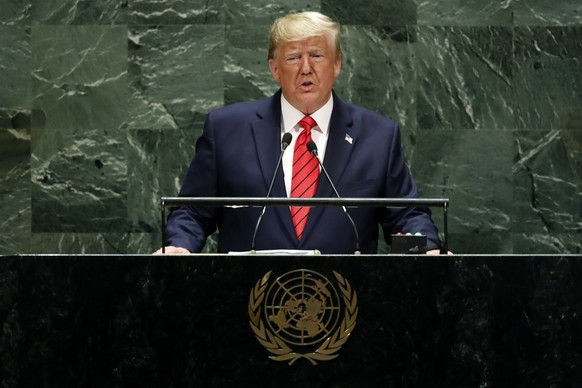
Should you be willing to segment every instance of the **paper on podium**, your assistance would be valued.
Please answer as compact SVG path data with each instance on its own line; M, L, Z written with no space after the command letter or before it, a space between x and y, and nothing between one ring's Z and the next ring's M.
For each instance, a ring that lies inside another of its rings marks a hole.
M318 250L304 250L282 249L276 249L274 250L267 250L245 251L239 251L241 252L233 251L229 251L229 254L238 255L253 255L257 254L266 255L319 255L322 253Z

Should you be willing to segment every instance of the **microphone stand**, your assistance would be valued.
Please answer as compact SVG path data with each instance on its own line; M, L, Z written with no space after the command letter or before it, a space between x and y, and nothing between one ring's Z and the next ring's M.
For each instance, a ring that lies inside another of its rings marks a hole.
M283 135L281 146L281 150L275 170L271 181L269 187L266 198L269 198L274 185L275 179L280 168L284 152L291 142L292 138L292 134L288 132ZM266 210L266 204L262 208L253 233L250 252L252 254L256 254L256 238L258 231L259 226L264 215Z
M310 141L306 144L308 151L314 155L318 162L321 167L321 169L324 173L337 198L341 198L326 169L320 159L318 155L317 148L316 144L312 141ZM359 241L359 234L355 223L352 218L349 214L346 207L343 204L342 207L343 211L349 220L353 228L355 234L356 240L356 245L354 253L356 255L362 254L361 253Z

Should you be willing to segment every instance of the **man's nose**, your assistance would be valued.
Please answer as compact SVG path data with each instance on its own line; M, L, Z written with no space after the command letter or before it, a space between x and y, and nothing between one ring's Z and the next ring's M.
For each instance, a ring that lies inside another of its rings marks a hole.
M303 74L307 74L311 73L312 66L311 65L310 56L306 55L301 58L301 73Z

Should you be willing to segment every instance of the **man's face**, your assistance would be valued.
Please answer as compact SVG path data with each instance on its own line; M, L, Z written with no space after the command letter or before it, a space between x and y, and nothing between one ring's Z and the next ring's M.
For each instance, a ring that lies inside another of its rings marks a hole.
M274 59L269 59L269 66L275 81L280 85L285 99L293 106L305 114L311 114L323 106L329 100L335 78L340 74L341 64L341 57L335 58L333 50L326 37L314 37L300 41L283 43L275 52Z

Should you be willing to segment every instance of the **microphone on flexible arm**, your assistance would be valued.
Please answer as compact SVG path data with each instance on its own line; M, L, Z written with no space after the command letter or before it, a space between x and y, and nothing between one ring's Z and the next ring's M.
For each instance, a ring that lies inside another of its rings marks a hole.
M310 140L306 145L308 151L314 155L326 177L337 197L337 198L341 198L338 192L327 171L320 159L318 155L317 146L314 141ZM356 226L352 218L349 214L345 206L342 206L343 211L349 220L353 228L355 234L356 240L356 245L354 254L358 255L361 254L360 247L359 238L359 234Z
M281 150L275 170L266 195L266 198L269 198L274 185L275 179L279 170L281 166L282 159L284 152L291 142L292 138L292 133L287 132L282 136L281 146ZM256 253L256 238L259 226L266 210L266 204L262 208L253 233L251 245L251 253Z

